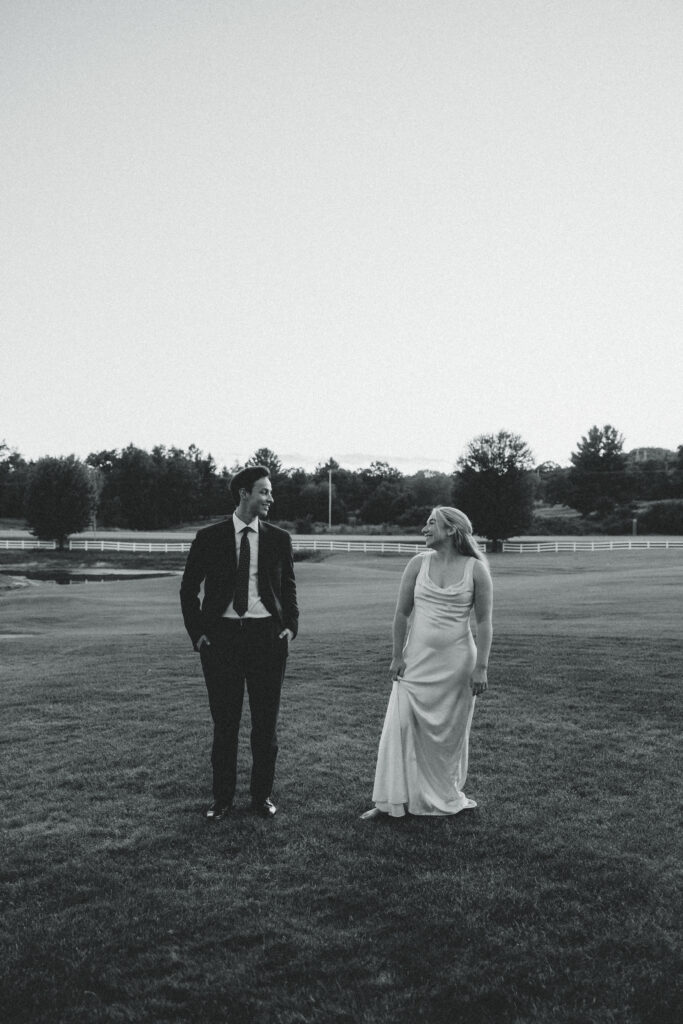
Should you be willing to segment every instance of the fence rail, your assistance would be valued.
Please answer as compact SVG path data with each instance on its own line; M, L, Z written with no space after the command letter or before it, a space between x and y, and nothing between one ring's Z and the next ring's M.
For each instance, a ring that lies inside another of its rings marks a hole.
M176 552L187 553L191 545L190 541L167 542L157 541L115 541L76 539L69 541L69 550L94 551L108 551L154 553L172 553Z
M586 540L570 541L523 541L519 542L505 541L502 546L504 552L523 553L598 551L664 549L679 547L683 547L683 538L680 539L637 539L627 540L623 539L590 541Z
M292 542L294 551L310 550L314 551L380 553L400 553L413 554L426 549L424 544L419 542L367 540L369 541L351 540L347 541L292 537ZM69 550L80 551L159 553L188 553L192 541L146 541L87 539L78 538L69 541ZM53 542L44 542L30 539L12 540L0 540L0 548L20 550L54 550L57 545ZM485 551L485 542L480 542L481 549Z
M36 539L8 539L0 538L0 549L9 550L56 550L56 543L53 541L40 541Z
M683 538L656 539L634 538L633 539L522 541L505 541L502 546L503 552L516 553L530 553L635 550L683 548ZM316 538L302 538L292 537L294 551L308 550L326 552L401 553L412 554L425 550L424 543L393 541L327 540ZM188 553L192 541L147 541L74 539L69 541L69 551L106 551L150 553ZM0 538L0 550L56 550L56 542L29 538L7 539ZM482 551L486 550L486 543L480 540L479 545Z
M329 541L314 539L299 540L292 538L293 550L333 551L375 553L409 553L413 554L425 548L424 544L405 542L373 541Z
M292 537L292 544L295 551L302 550L377 553L391 552L400 553L415 553L424 549L424 544L416 543L381 541L350 541L307 539ZM164 552L189 552L191 542L161 542L85 540L71 540L69 546L70 550L114 551L131 552Z

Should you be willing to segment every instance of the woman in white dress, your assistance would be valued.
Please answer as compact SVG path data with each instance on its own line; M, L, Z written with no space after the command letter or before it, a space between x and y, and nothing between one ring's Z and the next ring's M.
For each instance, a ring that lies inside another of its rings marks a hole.
M379 746L373 794L374 807L361 816L367 820L384 814L399 818L405 815L452 815L477 805L462 792L468 770L468 741L476 697L487 689L487 667L492 638L492 585L487 563L473 537L471 521L458 509L440 506L432 511L423 530L427 549L410 560L402 577L393 626L393 655L390 667L392 688ZM472 610L476 621L476 643L469 625Z

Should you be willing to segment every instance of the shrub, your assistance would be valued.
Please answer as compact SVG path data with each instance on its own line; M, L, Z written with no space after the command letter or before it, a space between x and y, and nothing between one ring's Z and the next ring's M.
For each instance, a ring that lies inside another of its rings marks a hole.
M635 515L635 510L633 506L617 506L604 516L596 520L594 528L595 532L599 532L608 535L619 535L628 534L632 533L633 519Z
M293 551L293 561L296 562L306 561L319 562L323 561L329 556L330 552L310 549L303 549Z
M578 517L566 517L560 516L548 517L535 515L529 528L528 533L533 536L578 535L583 535L589 532L595 532L594 528Z
M83 530L90 522L91 515L96 505L96 490L92 470L71 455L63 458L44 457L30 465L24 499L26 521L34 535L42 540L55 540L60 549L64 548L69 535Z
M638 516L638 532L643 533L666 534L683 534L683 501L667 500L656 503L650 506Z

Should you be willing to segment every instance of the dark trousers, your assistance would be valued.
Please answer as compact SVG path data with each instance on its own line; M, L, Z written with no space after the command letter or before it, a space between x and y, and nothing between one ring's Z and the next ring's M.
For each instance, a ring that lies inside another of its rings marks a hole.
M252 766L250 790L253 801L260 803L271 795L278 749L277 724L281 690L288 650L288 639L279 639L277 626L272 618L252 619L245 618L240 620L224 619L209 632L210 645L202 644L201 659L214 727L212 757L214 801L230 805L235 794L239 727L241 718L245 683L247 688L251 717L251 738Z

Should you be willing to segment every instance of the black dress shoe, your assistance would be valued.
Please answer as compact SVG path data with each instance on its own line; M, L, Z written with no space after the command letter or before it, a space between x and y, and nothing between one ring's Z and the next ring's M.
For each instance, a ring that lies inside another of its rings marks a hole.
M219 802L215 802L211 807L206 810L206 819L213 821L229 816L231 809L231 805Z
M263 801L252 801L252 809L261 816L267 819L275 816L277 809L276 807L270 798L267 798Z

